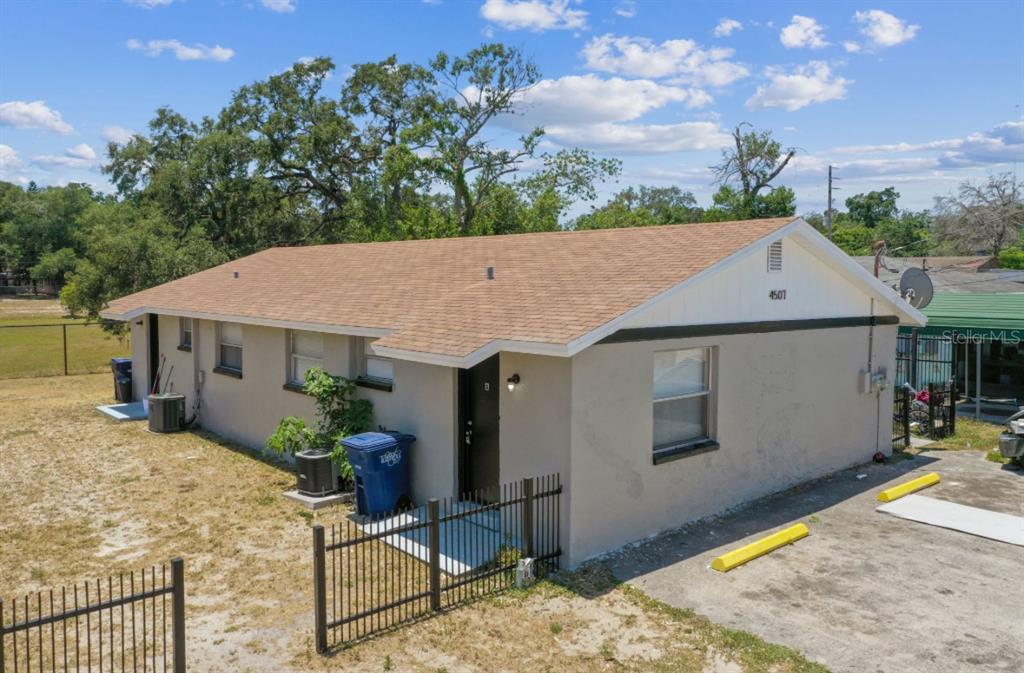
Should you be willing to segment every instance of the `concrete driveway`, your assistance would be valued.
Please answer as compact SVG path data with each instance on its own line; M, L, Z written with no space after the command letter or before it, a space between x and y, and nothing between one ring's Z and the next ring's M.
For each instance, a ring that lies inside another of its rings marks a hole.
M892 465L864 465L762 500L728 514L664 535L608 559L615 575L668 604L693 609L717 623L752 632L770 641L792 646L838 673L893 672L959 673L965 671L1024 671L1024 548L897 518L873 511L878 490L930 471L941 473L942 482L920 494L1020 516L1024 515L1024 472L986 461L979 452L932 452ZM811 536L724 574L709 569L714 556L797 522L808 523Z

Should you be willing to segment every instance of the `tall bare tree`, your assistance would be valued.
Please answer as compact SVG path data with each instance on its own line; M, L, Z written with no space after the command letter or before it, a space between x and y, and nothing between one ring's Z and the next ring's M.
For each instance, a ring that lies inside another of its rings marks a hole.
M1016 242L1024 225L1024 194L1015 175L1008 173L990 175L984 183L962 182L954 194L936 198L935 234L941 250L969 254L981 252L998 256L1004 247Z
M779 175L796 154L796 148L787 148L783 154L780 143L773 138L771 131L757 131L750 123L744 122L736 126L732 133L735 147L723 150L721 163L711 167L717 184L725 186L738 183L744 200L750 202ZM744 133L744 127L751 129Z

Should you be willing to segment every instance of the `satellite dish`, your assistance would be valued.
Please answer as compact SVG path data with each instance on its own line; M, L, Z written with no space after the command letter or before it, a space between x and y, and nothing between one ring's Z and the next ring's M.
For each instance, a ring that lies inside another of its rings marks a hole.
M933 284L927 273L921 269L914 267L908 269L901 275L899 288L901 296L912 306L919 309L928 305L932 299L934 294Z

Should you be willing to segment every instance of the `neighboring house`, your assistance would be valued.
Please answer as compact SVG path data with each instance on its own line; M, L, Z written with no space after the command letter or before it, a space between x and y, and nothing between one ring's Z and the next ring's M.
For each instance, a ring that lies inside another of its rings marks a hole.
M284 415L313 415L313 400L297 391L305 368L321 364L330 372L360 380L360 394L373 401L376 423L417 436L410 465L416 501L555 472L562 474L561 540L570 568L590 557L731 506L890 452L892 386L870 390L868 372L892 374L898 325L924 325L925 318L799 218L739 222L271 249L111 302L103 317L131 321L136 391L145 391L162 354L173 389L202 400L199 421L204 428L258 447Z
M924 269L931 278L936 292L963 294L1012 293L1024 292L1024 270L998 269L998 258L990 256L970 257L885 257L879 271L879 279L891 286L898 286L900 275L908 268L914 267ZM871 256L853 258L866 270L873 273L875 258Z
M1024 402L1024 270L999 269L997 258L989 256L971 257L887 257L880 269L880 280L898 288L899 277L909 267L925 269L934 284L935 297L922 311L928 317L928 328L916 330L919 335L944 337L950 341L945 345L934 339L920 340L919 347L918 387L941 378L954 378L959 390L972 399L979 397L988 402L1002 401L1014 408ZM856 261L868 271L873 271L874 257L856 257ZM951 366L935 367L935 361L949 359ZM912 328L904 327L900 332L911 333Z
M1024 293L978 294L956 294L939 292L922 312L928 317L928 326L918 332L948 337L957 351L955 378L959 389L971 398L980 398L985 402L1004 402L1012 409L1024 403Z

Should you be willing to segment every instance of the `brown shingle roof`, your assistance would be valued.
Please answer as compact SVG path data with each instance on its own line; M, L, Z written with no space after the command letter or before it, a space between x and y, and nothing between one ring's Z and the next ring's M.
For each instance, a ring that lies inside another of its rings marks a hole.
M105 314L121 316L143 309L157 313L193 312L229 316L243 322L246 318L393 330L376 345L461 358L497 339L565 345L795 220L790 218L622 229L281 248L271 249L113 301ZM495 267L495 280L487 280L486 267Z

